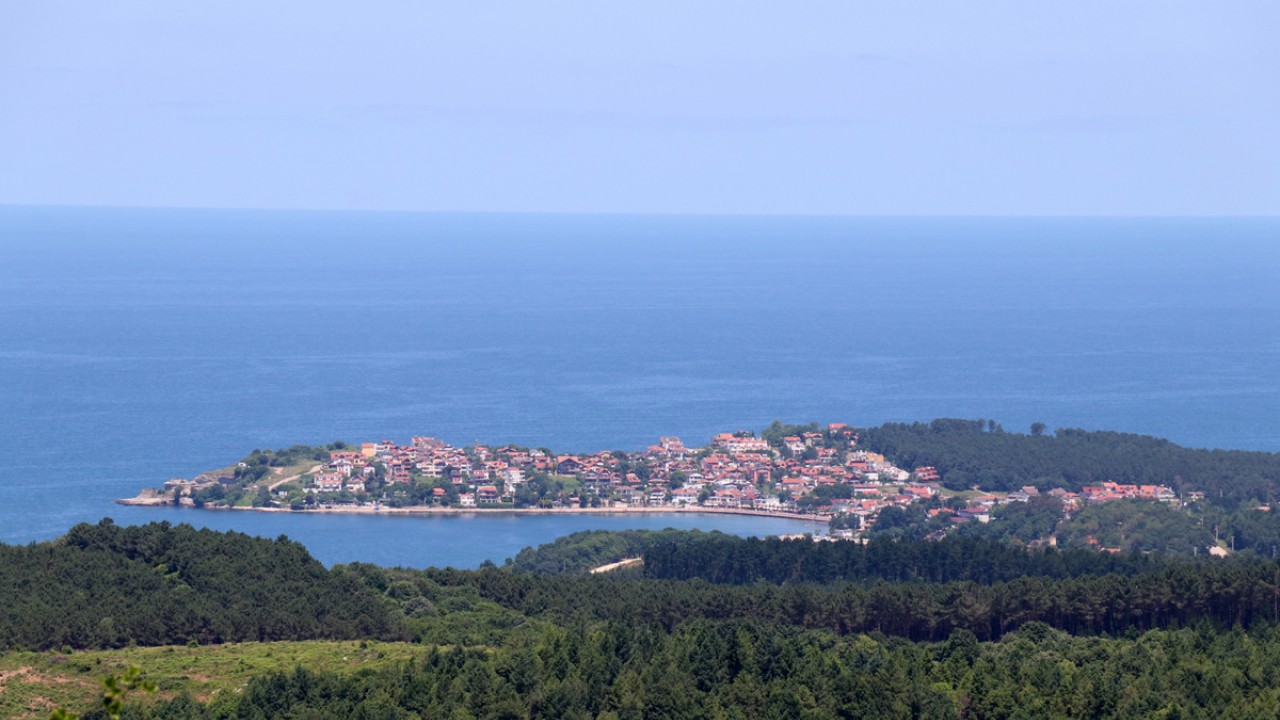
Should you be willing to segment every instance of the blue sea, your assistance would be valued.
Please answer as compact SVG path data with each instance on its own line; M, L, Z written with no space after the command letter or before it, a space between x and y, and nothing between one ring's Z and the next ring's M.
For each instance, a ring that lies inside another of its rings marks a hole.
M1014 431L1032 424L1151 433L1188 446L1280 450L1280 218L899 218L472 215L0 207L0 543L23 543L56 537L77 522L113 517L123 524L163 519L301 540L324 562L473 566L583 528L694 526L752 535L805 529L793 521L713 516L412 518L311 516L124 508L111 500L236 460L255 448L433 435L455 444L509 442L567 450L638 449L669 433L699 445L717 431L761 428L773 419L871 424L949 417L992 418Z

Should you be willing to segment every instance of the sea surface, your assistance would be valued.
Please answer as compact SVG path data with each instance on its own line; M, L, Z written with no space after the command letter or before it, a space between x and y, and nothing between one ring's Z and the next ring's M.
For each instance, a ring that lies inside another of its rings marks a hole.
M774 419L865 424L950 417L991 418L1016 431L1040 420L1052 428L1116 429L1160 436L1191 446L1280 451L1280 218L836 218L409 214L0 207L0 543L23 543L56 537L77 522L113 517L122 524L162 519L301 540L324 562L473 566L583 528L692 526L750 535L804 528L793 521L715 516L449 517L311 516L124 508L111 501L168 479L227 464L260 447L433 435L455 444L511 442L560 450L639 449L670 433L698 445L719 431L761 428Z

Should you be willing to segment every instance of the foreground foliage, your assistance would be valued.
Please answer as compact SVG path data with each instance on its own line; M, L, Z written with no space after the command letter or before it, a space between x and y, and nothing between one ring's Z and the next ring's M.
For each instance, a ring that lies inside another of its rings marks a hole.
M1156 555L1104 554L1088 550L1029 549L988 540L962 537L933 542L899 542L882 539L863 543L745 538L722 534L655 535L644 548L646 576L662 579L700 578L716 583L743 584L762 580L775 583L792 582L827 583L839 581L940 582L971 581L986 585L1035 575L1058 579L1107 574L1132 575L1186 565L1189 561Z
M273 541L164 523L122 528L106 520L96 525L79 524L58 541L21 547L0 546L0 649L99 648L164 644L313 639L398 639L405 634L390 606L347 573L327 570L300 545L283 538Z
M1156 631L1124 638L1077 638L1033 624L997 643L981 643L962 630L941 643L918 644L865 634L846 638L760 623L693 621L671 631L629 622L546 630L529 643L486 649L428 649L406 663L346 675L302 668L252 679L242 694L204 703L184 697L125 715L138 718L271 718L275 717L636 719L647 718L1006 718L1273 717L1280 704L1280 632L1274 629L1217 633L1203 629Z
M80 712L91 710L103 690L100 679L105 676L123 676L130 667L142 668L143 678L157 687L155 697L126 696L126 704L167 701L184 695L204 701L240 693L251 678L272 672L288 672L301 665L316 671L345 674L376 667L389 667L421 654L422 646L371 641L284 641L280 642L77 651L31 651L0 653L0 718L46 718L55 706Z
M298 544L159 524L127 529L107 523L79 526L59 541L20 548L2 547L0 637L56 650L7 654L0 659L6 713L49 707L61 684L82 692L102 675L136 664L160 691L156 702L126 707L123 717L194 718L757 718L1274 717L1280 699L1280 564L1256 557L1221 560L1022 549L971 537L934 543L876 542L868 545L746 540L710 533L658 533L613 539L590 533L525 557L552 565L558 574L490 567L474 571L388 569L361 563L325 570ZM589 549L590 562L643 547L645 568L615 576L562 573L556 557ZM197 637L233 638L238 635L307 638L408 638L416 645L333 644L265 644L203 647ZM129 644L170 644L186 640L186 647L80 652L77 648ZM106 635L92 620L119 616L115 635ZM67 709L101 719L83 699Z

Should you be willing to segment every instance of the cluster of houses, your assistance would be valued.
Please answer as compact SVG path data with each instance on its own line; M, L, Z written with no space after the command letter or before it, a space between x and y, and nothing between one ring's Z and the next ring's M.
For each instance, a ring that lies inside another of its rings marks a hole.
M661 437L658 443L638 452L605 451L588 454L558 454L542 449L477 445L459 449L433 437L415 437L406 445L383 441L329 451L327 461L300 479L306 504L379 503L468 507L591 507L622 505L660 508L696 507L753 512L844 517L844 528L869 528L884 509L929 500L941 492L939 472L933 467L899 468L879 454L859 449L854 430L835 422L822 430L766 439L744 431L715 435L705 447L689 448L677 437ZM1079 494L1055 488L1044 493L1060 500L1068 513L1086 504L1129 498L1174 502L1180 500L1171 488L1158 485L1125 485L1107 482L1082 488ZM931 516L946 515L954 523L989 521L994 507L1003 503L1028 501L1043 493L1032 486L1015 492L967 494L964 503L933 504ZM279 500L292 495L298 490L279 489Z
M1042 492L1033 486L1025 486L1015 492L1004 494L981 493L968 499L968 504L963 508L943 507L929 510L929 516L949 515L952 522L958 523L970 521L989 522L994 508L999 505L1014 502L1026 502L1038 497L1045 496L1057 499L1061 502L1064 513L1072 513L1087 504L1107 502L1126 499L1142 499L1176 504L1203 499L1203 493L1191 492L1181 499L1172 488L1162 485L1133 485L1105 482L1098 485L1086 486L1078 493L1057 488Z
M832 514L831 504L804 500L823 495L820 488L844 485L864 494L869 509L913 501L937 493L937 474L927 467L914 474L889 463L883 456L857 449L855 433L842 424L831 424L826 431L784 437L774 444L749 432L717 434L705 447L689 448L677 437L666 437L640 452L605 451L588 454L556 454L548 451L511 446L493 447L482 445L458 448L431 437L416 437L407 445L383 441L330 452L328 464L305 478L305 492L321 495L343 493L346 498L361 495L377 480L382 498L394 496L398 489L427 479L436 485L426 502L467 507L519 505L523 485L572 477L571 492L543 500L559 506L620 504L655 507L693 506L783 513ZM890 484L907 484L901 493L884 491ZM919 475L925 482L913 484Z
M1087 502L1103 502L1124 499L1142 499L1173 503L1180 502L1177 494L1172 488L1161 485L1143 485L1121 484L1110 482L1105 482L1098 485L1084 486L1080 495ZM1203 493L1194 493L1199 499L1203 499Z
M429 495L417 502L462 507L522 507L533 497L552 507L629 505L651 507L698 507L817 516L846 515L852 528L868 528L886 507L910 505L939 495L939 473L934 467L898 468L881 455L858 449L856 433L838 422L825 429L769 440L744 431L718 434L704 447L689 448L677 437L661 437L658 443L638 452L605 451L588 454L563 454L514 446L457 448L432 437L415 437L407 446L384 440L330 453L328 465L306 479L306 492L322 495L342 492L347 499L362 495L375 478L381 488L376 497L363 497L367 503L394 498L398 489L428 480L433 486ZM1066 511L1078 509L1082 504L1132 498L1177 502L1177 495L1167 486L1101 484L1074 493L1056 488L1045 493L1061 500ZM969 498L965 507L935 507L930 514L948 514L953 522L989 522L992 509L1002 503L1027 501L1042 494L1035 487L1004 494L983 493ZM558 493L521 493L526 484L543 485L556 478L574 480Z

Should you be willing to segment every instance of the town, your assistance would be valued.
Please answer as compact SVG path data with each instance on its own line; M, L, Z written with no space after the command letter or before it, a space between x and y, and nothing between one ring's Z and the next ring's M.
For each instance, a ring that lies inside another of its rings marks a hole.
M936 467L900 468L884 456L858 448L858 432L844 424L789 426L776 422L758 435L747 430L717 434L704 447L688 447L678 437L665 437L640 452L604 451L588 454L568 454L509 445L455 447L433 437L415 437L406 445L387 440L354 446L338 442L322 448L299 446L283 451L257 451L235 466L187 480L169 480L163 492L138 503L290 510L404 511L409 510L523 510L662 511L695 510L790 516L811 520L832 520L833 537L855 537L872 526L885 509L925 502L929 518L944 516L948 523L989 522L994 508L1006 503L1027 502L1043 494L1059 501L1065 514L1089 504L1132 498L1180 504L1183 500L1169 486L1104 483L1084 487L1077 493L1058 488L1043 491L1029 486L1007 493L947 490Z

